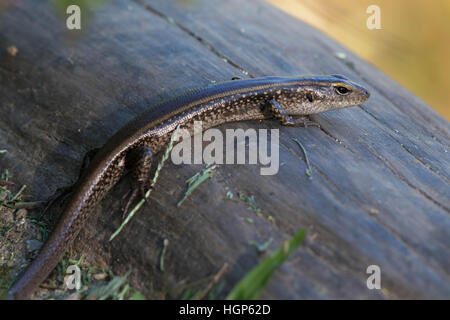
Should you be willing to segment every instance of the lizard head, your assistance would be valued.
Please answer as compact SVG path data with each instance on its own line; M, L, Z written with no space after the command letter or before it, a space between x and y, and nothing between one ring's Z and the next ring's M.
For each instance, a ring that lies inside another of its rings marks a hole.
M291 99L287 99L283 104L287 113L293 115L307 115L320 113L332 110L345 108L358 105L366 101L371 96L367 89L360 85L341 75L331 75L329 76L314 76L293 78L290 90Z
M358 105L366 101L370 96L370 94L367 89L360 85L341 75L331 75L327 84L322 87L318 94L321 101L324 105L328 107L328 110L335 109L339 109L348 107Z

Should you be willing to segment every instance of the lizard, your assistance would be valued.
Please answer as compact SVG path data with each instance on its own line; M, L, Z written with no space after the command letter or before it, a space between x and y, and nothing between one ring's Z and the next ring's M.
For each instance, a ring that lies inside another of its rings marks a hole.
M130 161L134 161L133 180L131 192L125 209L139 194L143 195L149 187L151 157L160 151L169 140L174 130L178 127L192 131L194 121L202 121L204 130L227 122L276 118L284 126L303 126L318 125L318 123L295 118L358 105L366 101L371 94L362 86L341 75L329 76L304 76L284 77L274 76L228 81L189 92L152 106L116 132L96 154L77 182L74 190L54 229L36 258L14 284L8 293L8 298L17 299L28 299L55 267L77 235L95 206L107 195L109 190L117 183Z

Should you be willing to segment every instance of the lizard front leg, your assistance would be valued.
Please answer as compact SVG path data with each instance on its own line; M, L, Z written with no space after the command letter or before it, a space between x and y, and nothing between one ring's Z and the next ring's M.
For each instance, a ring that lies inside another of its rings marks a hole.
M303 127L314 126L320 127L320 124L314 121L305 120L301 119L294 119L289 116L281 105L275 100L270 100L269 103L269 107L270 111L275 119L280 120L281 124L285 126L299 127Z

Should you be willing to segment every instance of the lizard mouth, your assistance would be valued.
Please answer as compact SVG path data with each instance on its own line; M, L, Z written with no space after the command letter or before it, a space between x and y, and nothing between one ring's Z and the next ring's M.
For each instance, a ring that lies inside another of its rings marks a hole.
M355 85L357 84L353 85L356 87L358 91L358 95L356 100L357 104L360 104L366 101L370 98L370 92L365 88L359 85Z
M368 100L370 97L370 93L367 89L363 88L363 97L364 101Z

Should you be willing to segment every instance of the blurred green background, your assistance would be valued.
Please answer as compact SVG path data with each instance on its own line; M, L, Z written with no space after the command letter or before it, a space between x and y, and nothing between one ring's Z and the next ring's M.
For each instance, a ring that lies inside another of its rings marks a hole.
M371 63L427 102L433 108L450 121L450 0L345 0L268 0L273 5L321 30L346 47ZM378 5L381 10L381 30L369 30L366 25L366 21L369 16L366 12L368 5Z

